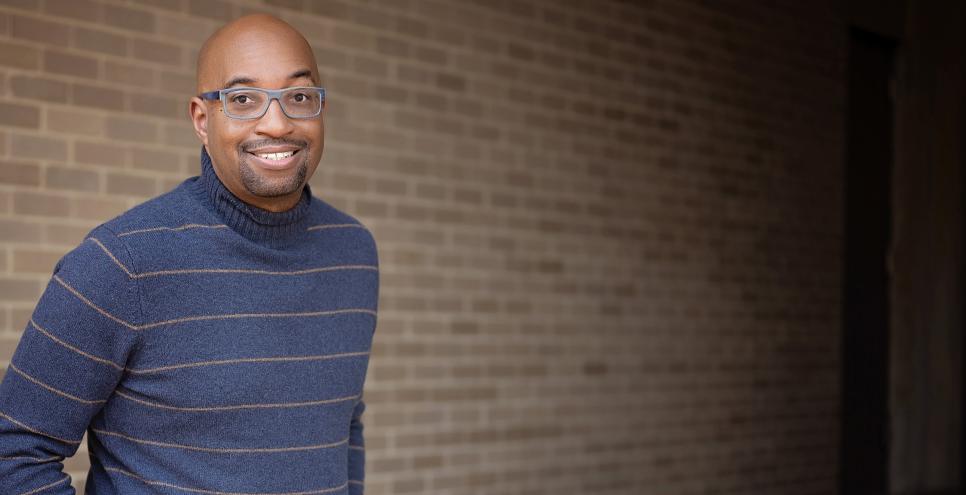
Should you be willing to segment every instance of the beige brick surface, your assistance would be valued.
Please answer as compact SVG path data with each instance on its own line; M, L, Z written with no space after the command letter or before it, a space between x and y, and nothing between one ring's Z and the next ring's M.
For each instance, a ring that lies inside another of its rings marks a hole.
M117 56L123 56L129 53L131 43L130 39L120 35L106 31L81 27L76 27L73 32L73 46L81 50L107 54Z
M99 72L99 61L93 57L58 51L51 49L46 49L44 55L43 70L49 73L54 74L73 76L90 79L97 79Z
M68 99L68 85L66 82L49 78L15 75L10 78L10 88L13 96L25 100L29 99L40 100L58 103L66 103Z
M314 194L364 221L378 240L381 268L380 315L366 391L367 495L422 493L438 495L763 493L836 494L842 149L845 25L838 11L810 2L588 1L584 2L433 0L371 2L337 0L4 0L0 2L0 326L0 363L7 362L58 257L78 244L91 228L198 172L199 143L187 119L186 101L194 92L194 59L201 42L224 21L249 10L271 10L301 28L312 43L327 91L325 154L312 182ZM87 469L86 446L66 466L80 489Z
M0 102L0 125L5 125L26 128L31 128L35 129L39 127L39 111L37 107L29 105L14 103L8 103Z

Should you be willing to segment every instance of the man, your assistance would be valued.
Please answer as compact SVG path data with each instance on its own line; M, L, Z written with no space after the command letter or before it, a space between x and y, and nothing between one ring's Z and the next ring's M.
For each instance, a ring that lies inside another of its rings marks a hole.
M23 335L0 387L0 494L74 494L61 461L75 453L86 430L92 465L85 488L88 495L170 493L363 494L364 458L362 393L376 319L379 274L375 244L370 232L355 219L313 196L307 182L317 167L323 148L324 95L312 50L304 38L287 23L265 14L238 18L212 35L198 55L198 96L190 99L189 114L202 144L199 175L93 229L86 240L59 261Z

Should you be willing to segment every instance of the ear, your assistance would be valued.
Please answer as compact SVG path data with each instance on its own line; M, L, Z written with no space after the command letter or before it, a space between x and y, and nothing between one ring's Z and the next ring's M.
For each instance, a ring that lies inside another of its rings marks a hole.
M188 106L189 117L191 120L196 134L206 147L208 144L208 132L207 125L208 109L204 101L198 97L192 97Z

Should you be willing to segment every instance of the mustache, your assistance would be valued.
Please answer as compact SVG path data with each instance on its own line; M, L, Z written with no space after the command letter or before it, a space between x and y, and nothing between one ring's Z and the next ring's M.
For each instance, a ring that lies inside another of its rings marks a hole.
M295 139L259 139L244 142L239 145L239 147L242 151L247 152L252 149L256 149L262 147L289 145L301 148L306 148L308 145L307 141Z

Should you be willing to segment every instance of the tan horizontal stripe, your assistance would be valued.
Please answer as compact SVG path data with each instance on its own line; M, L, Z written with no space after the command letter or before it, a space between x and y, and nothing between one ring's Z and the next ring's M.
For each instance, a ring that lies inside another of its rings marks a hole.
M260 403L222 406L190 407L171 406L136 398L119 390L114 390L117 395L133 402L161 409L189 412L211 412L250 409L263 409L286 408L305 407L343 402L356 399L360 397L359 395L330 399L300 402L278 403Z
M232 273L266 275L299 275L330 271L345 270L377 270L378 268L374 265L335 265L331 266L289 271L278 271L251 269L211 269L207 268L195 269L181 269L165 270L133 274L132 279L169 275L200 273Z
M29 456L0 456L0 459L5 460L14 460L25 459L35 461L39 463L43 463L62 460L65 458L61 456L53 456L46 458L41 458Z
M364 485L364 481L362 480L348 480L349 485L350 484L357 485Z
M142 233L162 231L182 231L194 228L214 228L212 229L228 228L228 226L223 224L215 224L211 225L199 224L186 224L176 227L160 227L140 229L128 231L117 234L118 238L119 237Z
M90 405L97 404L102 404L106 402L106 400L89 400L81 398L55 388L29 375L17 367L11 362L8 367L28 380L49 391L56 394L75 401Z
M375 271L379 268L374 265L357 264L343 265L336 265L297 270L283 271L236 268L209 268L158 270L150 272L134 273L115 256L101 241L94 237L86 239L96 243L106 255L132 279L136 279L169 275L201 273L213 274L224 273L231 273L261 275L301 275L321 272L343 270L354 270L358 269Z
M69 475L65 475L64 478L49 484L30 490L26 492L22 492L22 493L18 495L32 495L48 489L58 485L70 479Z
M364 313L376 316L376 311L362 308L352 308L335 310L308 312L276 313L247 313L212 315L203 315L186 317L139 325L135 325L115 316L91 302L78 291L61 279L58 275L53 275L54 279L83 302L106 317L132 330L140 330L173 324L194 321L225 319L250 318L295 317L325 316L349 313Z
M364 446L358 445L350 445L347 447L351 450L364 451Z
M293 447L269 448L218 448L202 447L140 439L119 433L91 428L91 430L99 434L114 436L136 443L169 448L177 448L187 450L217 453L275 453L325 449L339 446L348 442L348 437L337 442L313 445Z
M341 491L346 488L348 482L336 487L308 491L290 492L227 492L196 488L192 488L181 486L159 481L149 480L130 472L116 468L106 466L106 470L122 474L138 480L148 485L161 486L189 492L206 494L211 495L316 495Z
M365 227L359 224L349 223L343 224L322 224L311 226L306 229L308 231L327 229L334 228L358 228L365 229Z
M109 360L98 357L85 352L59 339L41 327L31 318L30 324L38 331L53 341L73 351L94 361L99 362L123 371L124 367Z
M81 440L75 441L64 439L38 430L30 427L23 423L0 411L0 417L2 417L26 430L39 435L68 444L73 445L79 445L81 442Z
M305 356L277 357L245 358L205 361L196 362L165 366L153 368L137 369L126 368L125 371L133 374L147 374L178 369L219 365L243 363L293 362L325 360L369 355L369 352L352 352L336 354Z
M117 265L130 277L134 276L130 270L119 260L117 258L99 239L92 237L87 239L89 239L100 247L100 249L106 253L116 265Z
M96 305L67 283L57 275L54 275L53 278L83 302L87 305L108 318L132 330L136 330L138 327L122 319L115 316Z
M162 231L182 231L195 228L216 228L214 229L228 228L228 226L223 224L206 225L202 224L187 224L177 227L160 227L140 229L128 231L117 234L118 237L121 237L135 234ZM353 223L345 223L343 224L322 224L311 226L305 230L309 231L333 228L366 228L362 225Z
M204 315L179 318L141 325L136 329L146 329L160 326L193 321L224 319L249 318L291 317L325 316L329 315L349 313L366 313L375 316L377 312L367 309L357 309L352 308L346 309L311 312L275 313L257 313L235 314L211 315Z

